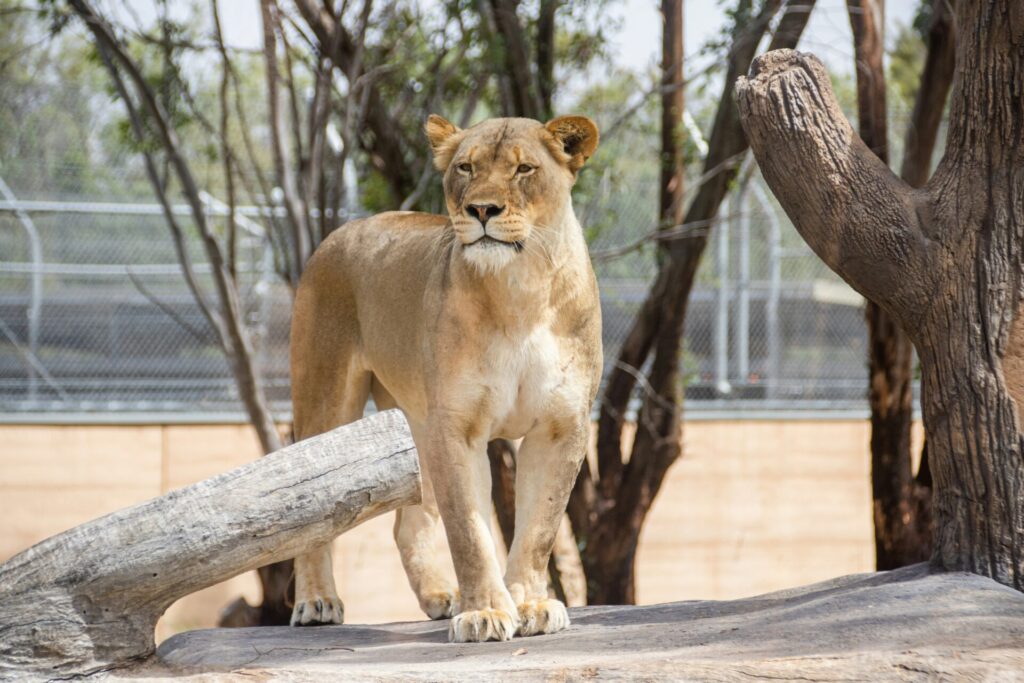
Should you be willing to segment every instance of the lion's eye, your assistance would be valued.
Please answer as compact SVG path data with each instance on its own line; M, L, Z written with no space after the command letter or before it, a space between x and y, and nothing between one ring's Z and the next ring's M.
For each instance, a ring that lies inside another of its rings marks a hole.
M467 174L472 173L472 165L468 163L462 163L457 165L456 170L462 173Z
M525 175L530 173L534 170L534 167L527 164L520 164L515 171L519 175Z

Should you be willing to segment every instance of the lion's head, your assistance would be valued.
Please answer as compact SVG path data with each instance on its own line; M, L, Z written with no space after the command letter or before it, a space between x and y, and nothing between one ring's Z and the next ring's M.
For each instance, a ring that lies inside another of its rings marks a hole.
M559 117L545 124L530 119L516 118L490 119L463 131L438 115L430 115L424 128L433 150L435 167L443 173L446 202L454 230L465 258L482 270L497 270L512 262L518 254L536 249L544 250L561 224L564 213L570 206L570 192L579 170L596 149L599 137L597 127L590 119L580 116Z

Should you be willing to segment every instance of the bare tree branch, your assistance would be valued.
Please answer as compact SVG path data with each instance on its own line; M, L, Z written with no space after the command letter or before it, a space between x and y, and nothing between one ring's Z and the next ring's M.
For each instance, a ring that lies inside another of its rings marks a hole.
M255 368L253 349L242 320L242 313L238 297L218 243L207 222L203 204L189 166L184 158L176 134L140 69L116 37L110 24L97 14L86 0L68 0L71 6L95 38L98 47L108 54L107 67L116 84L123 69L153 124L153 131L182 188L201 238L207 258L211 266L212 278L222 313L222 346L235 377L240 397L248 412L265 452L277 450L281 443L264 394L261 380ZM146 163L158 195L161 191L151 164ZM122 82L121 87L127 93L126 84Z
M270 119L271 141L277 182L284 195L284 204L290 227L291 265L289 271L289 280L294 288L312 249L308 227L309 213L300 198L292 170L291 148L286 139L284 113L281 104L281 97L278 86L281 79L278 71L277 38L280 32L280 23L277 6L274 0L261 0L260 5L263 25L264 56Z
M411 147L403 137L401 124L391 116L377 88L369 84L364 119L372 135L368 137L360 137L361 143L369 154L371 162L388 182L396 205L411 192L415 184L415 175L405 156L405 150ZM345 28L327 9L317 6L315 0L294 0L299 12L316 36L321 46L338 45L337 50L330 56L332 60L351 81L356 67L358 54L365 40L355 41Z

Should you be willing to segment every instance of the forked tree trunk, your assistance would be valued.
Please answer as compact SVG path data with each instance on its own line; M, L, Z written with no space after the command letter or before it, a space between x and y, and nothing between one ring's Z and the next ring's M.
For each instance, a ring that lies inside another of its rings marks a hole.
M934 561L944 568L979 573L1024 590L1024 454L1018 405L1024 398L1024 319L1020 316L1024 276L1024 6L1015 0L961 1L957 9L957 55L946 153L933 178L919 191L894 176L854 133L836 103L825 68L815 57L787 50L762 55L736 87L743 122L764 176L804 239L832 269L868 298L879 304L911 336L921 358L923 403L936 522Z

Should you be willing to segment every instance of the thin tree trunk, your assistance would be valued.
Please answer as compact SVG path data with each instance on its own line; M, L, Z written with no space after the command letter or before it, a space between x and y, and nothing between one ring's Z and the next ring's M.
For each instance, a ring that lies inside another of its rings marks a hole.
M684 0L661 0L661 16L663 24L662 41L662 64L661 141L659 203L660 224L663 228L682 224L685 209L684 199L685 159L683 151L682 120L685 108L684 49Z
M868 301L865 313L868 331L869 400L871 414L871 468L876 564L878 570L893 569L922 559L908 545L904 537L906 529L915 528L914 509L908 506L913 486L910 440L913 412L912 389L912 344L897 323L875 303ZM883 63L884 0L848 0L848 13L853 35L856 69L859 136L882 162L888 164L886 84Z
M597 453L598 477L594 477L588 463L584 463L570 499L569 514L581 546L588 587L588 601L592 604L635 601L634 575L635 555L643 524L667 472L681 452L681 410L679 358L689 295L706 242L708 230L663 242L667 254L606 383L600 406ZM735 28L721 103L715 118L702 182L681 223L711 225L736 174L747 145L732 98L735 79L746 71L780 3L767 1L753 20ZM772 47L795 46L806 24L812 2L789 3L772 40ZM622 449L624 417L635 386L642 387L636 434L628 458ZM641 371L652 352L654 357L646 377Z
M263 49L267 88L267 97L270 122L270 133L276 179L284 195L284 206L291 229L290 249L291 263L289 281L293 288L297 286L302 270L312 251L309 226L309 212L300 195L300 190L295 182L294 165L291 155L292 151L285 132L284 112L278 87L280 78L278 68L277 45L277 34L281 30L277 6L274 0L260 0L263 38ZM292 112L293 123L296 116L294 108Z
M124 70L138 98L150 117L157 140L180 182L211 267L219 314L213 315L195 281L181 230L169 209L162 186L156 177L151 156L148 152L144 154L154 188L164 205L167 221L178 248L183 270L201 309L206 311L235 380L238 393L265 453L280 450L281 442L256 365L254 349L242 319L242 312L235 281L222 253L218 242L209 227L196 183L180 148L176 134L137 65L117 40L110 25L83 0L70 0L70 4L92 33L109 72L123 100L134 131L140 143L144 143L144 127L120 70ZM280 576L291 577L291 566L289 561L267 571L280 577L274 584L267 583L266 595L276 595L272 585L281 584Z
M534 81L525 31L517 15L519 0L488 0L492 7L494 22L501 43L506 71L511 81L511 91L514 110L505 114L512 116L540 119L544 116L543 109Z
M915 189L894 176L853 132L835 101L826 70L816 58L787 50L760 56L736 90L743 121L764 176L802 236L827 264L867 298L879 304L912 338L921 358L922 394L936 528L933 562L946 569L972 571L1024 591L1024 437L1020 430L1024 392L1024 176L1024 93L1018 85L1024 82L1024 12L1015 0L982 0L957 4L957 56L945 157L924 189Z
M540 114L543 120L548 120L554 116L553 107L553 96L555 89L554 75L556 27L555 16L560 3L559 0L540 0L539 13L537 22L536 53L537 77L537 88L541 107Z
M491 476L492 496L499 525L506 548L511 548L514 534L515 512L515 502L516 450L514 445L506 439L496 439L488 443L487 452L490 463Z
M632 454L644 459L646 466L638 471L637 462L624 463L618 446L614 461L622 467L609 468L607 482L602 471L601 490L605 495L618 493L619 499L607 523L595 529L582 558L588 582L588 604L635 604L635 555L642 526L661 480L656 468L667 470L668 464L677 458L681 449L679 429L681 394L677 373L679 347L678 340L674 351L663 354L681 324L681 311L679 325L671 323L660 328L654 363L640 410ZM683 223L685 164L681 134L682 118L685 108L684 51L684 0L662 0L662 78L659 224L664 231ZM621 487L627 471L634 475L632 487Z
M912 385L913 381L912 344L909 337L889 315L875 303L868 302L866 312L869 334L869 380L871 415L872 486L877 570L888 570L922 561L931 555L932 518L930 507L931 490L913 472L910 439L913 416ZM901 177L915 188L924 185L929 175L932 152L952 76L954 44L947 0L938 0L934 5L926 61L907 134ZM857 67L859 132L862 139L884 162L888 163L885 117L885 78L882 63L882 37L878 29L881 19L871 0L849 0L849 13L854 36ZM927 467L926 456L922 453L923 469Z

